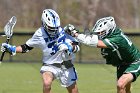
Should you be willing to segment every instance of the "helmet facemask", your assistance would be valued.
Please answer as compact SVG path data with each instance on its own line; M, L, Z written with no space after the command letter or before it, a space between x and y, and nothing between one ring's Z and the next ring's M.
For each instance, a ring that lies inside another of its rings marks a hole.
M45 29L49 35L51 37L55 37L58 33L58 28L60 27L50 27L45 24L43 25Z
M94 34L98 35L99 40L100 39L102 39L108 34L105 30L100 32L98 32Z

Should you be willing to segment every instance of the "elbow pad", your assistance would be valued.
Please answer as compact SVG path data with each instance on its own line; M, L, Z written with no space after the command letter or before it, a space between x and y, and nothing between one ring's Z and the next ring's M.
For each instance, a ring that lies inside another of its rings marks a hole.
M21 44L22 52L23 53L24 53L28 52L33 49L33 47L29 47L27 44L23 44L22 46Z

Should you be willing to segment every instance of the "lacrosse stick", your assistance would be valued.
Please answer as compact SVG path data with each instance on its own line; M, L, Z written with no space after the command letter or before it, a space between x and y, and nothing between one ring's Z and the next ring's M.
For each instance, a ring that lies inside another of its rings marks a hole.
M8 22L5 26L4 29L4 31L5 35L2 35L7 37L6 42L8 44L11 37L12 37L13 33L13 29L16 23L17 19L14 15ZM0 64L2 62L4 55L6 51L4 51L4 53L3 51L0 59Z

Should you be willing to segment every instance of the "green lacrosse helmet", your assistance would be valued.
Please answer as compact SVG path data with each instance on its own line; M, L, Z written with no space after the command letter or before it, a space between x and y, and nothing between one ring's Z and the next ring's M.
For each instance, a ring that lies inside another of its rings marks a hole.
M99 36L99 39L102 39L106 37L109 33L114 31L116 27L116 24L114 18L110 16L111 17L105 17L98 20L97 21L94 26L92 30L93 32Z

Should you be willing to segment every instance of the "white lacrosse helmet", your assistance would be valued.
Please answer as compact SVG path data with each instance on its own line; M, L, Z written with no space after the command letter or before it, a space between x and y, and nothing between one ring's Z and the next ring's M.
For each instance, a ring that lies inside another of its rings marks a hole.
M99 19L94 26L92 30L93 32L99 36L99 39L102 39L106 37L109 33L114 31L116 27L116 24L113 17L106 17Z
M58 32L58 30L60 26L60 20L59 16L54 10L50 9L46 9L44 10L43 11L42 16L41 21L42 19L42 24L45 30L46 30L50 37L55 37Z

